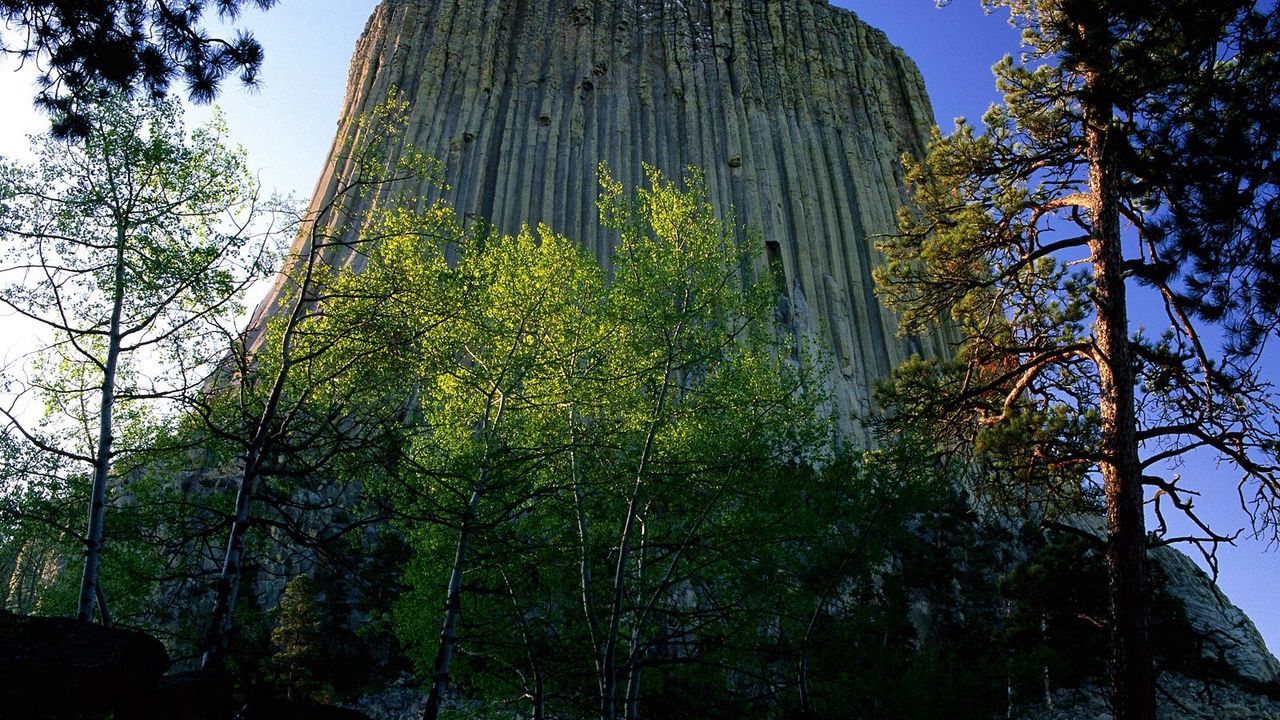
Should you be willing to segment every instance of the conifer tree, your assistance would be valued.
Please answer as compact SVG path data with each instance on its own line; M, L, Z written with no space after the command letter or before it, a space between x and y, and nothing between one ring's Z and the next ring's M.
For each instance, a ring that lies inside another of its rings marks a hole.
M226 75L237 70L244 85L254 86L265 55L259 42L243 30L230 40L211 36L200 25L209 0L190 0L179 3L168 0L63 0L55 3L36 0L0 0L0 18L15 32L0 39L0 54L16 56L22 63L33 61L41 71L37 81L36 105L53 115L53 133L60 137L85 137L92 127L89 106L99 100L102 88L131 96L138 89L154 100L165 96L173 79L180 77L185 83L191 100L206 103L212 100ZM266 11L277 0L217 0L217 14L224 20L234 20L248 4Z
M297 575L286 584L278 609L277 624L271 634L272 641L279 649L272 659L281 681L285 683L287 696L290 700L310 696L317 688L316 668L322 657L322 640L320 608L314 584L306 575Z
M898 371L895 386L899 422L920 422L997 454L1006 473L1051 474L1060 482L1034 492L1037 503L1050 503L1077 490L1081 473L1100 476L1106 511L1112 690L1115 717L1125 720L1155 716L1154 682L1146 635L1145 504L1149 494L1159 521L1154 542L1195 539L1210 559L1215 544L1229 539L1196 516L1193 490L1172 472L1188 451L1209 451L1238 472L1232 483L1254 514L1255 530L1274 533L1280 484L1274 402L1258 362L1267 339L1275 334L1280 294L1277 181L1280 123L1280 23L1273 5L1245 0L1217 2L1134 0L983 0L988 9L1007 8L1025 36L1022 63L1007 57L994 68L1005 102L988 111L981 131L961 122L948 138L936 137L926 160L908 169L916 210L902 214L901 234L882 243L889 263L878 275L882 294L903 312L903 332L914 332L949 314L966 338L955 363L914 361ZM1132 304L1145 293L1162 312L1168 328L1155 335L1131 327ZM1197 530L1187 539L1167 535L1162 509L1169 504L1186 513Z

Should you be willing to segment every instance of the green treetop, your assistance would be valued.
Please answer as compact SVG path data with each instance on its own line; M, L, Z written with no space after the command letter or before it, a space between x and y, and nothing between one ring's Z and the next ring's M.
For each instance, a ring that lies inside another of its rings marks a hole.
M679 587L709 563L710 537L744 503L738 499L772 461L823 452L815 399L805 388L806 368L792 366L770 321L773 306L770 283L755 280L751 252L716 215L696 174L682 187L651 170L646 186L631 193L604 173L600 204L604 226L620 234L610 276L573 242L545 228L503 237L482 226L464 227L440 208L388 219L418 227L372 249L366 269L334 285L324 324L309 331L369 358L343 380L363 390L368 404L386 407L388 398L405 425L404 440L379 488L392 494L418 553L408 577L415 588L400 603L401 635L422 652L433 682L428 717L438 714L458 661L492 668L495 654L516 665L538 717L551 684L547 665L577 659L594 680L590 699L603 717L615 718L639 701L641 673Z
M149 414L163 413L204 384L223 351L221 329L233 325L242 289L268 271L269 247L257 233L257 189L248 172L242 151L227 146L220 118L187 136L177 102L132 101L114 95L84 110L88 134L72 142L44 136L36 141L37 162L30 168L0 164L0 239L6 256L0 271L0 304L34 324L45 344L34 354L38 370L31 383L19 381L12 367L4 372L9 393L37 392L49 407L49 422L34 428L8 402L0 410L8 427L48 456L92 470L88 528L84 535L85 568L76 615L88 621L95 610L108 479L120 461L143 448L148 439L129 435L118 419L140 421Z

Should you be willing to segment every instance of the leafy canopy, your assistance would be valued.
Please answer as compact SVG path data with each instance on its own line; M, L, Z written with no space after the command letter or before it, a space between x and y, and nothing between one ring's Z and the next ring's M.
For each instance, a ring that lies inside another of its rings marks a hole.
M86 109L93 132L81 142L45 137L36 140L36 161L29 167L0 163L0 237L5 253L0 273L0 304L34 324L47 344L28 357L39 369L28 383L22 382L21 367L8 368L9 393L38 392L52 414L82 429L96 422L101 378L106 371L110 320L118 309L120 330L116 390L121 412L158 412L204 382L225 350L223 331L241 311L241 290L272 270L275 237L264 233L256 184L248 171L243 151L227 144L225 124L219 116L187 135L177 101L132 101L118 95ZM77 457L91 457L89 432L62 448Z

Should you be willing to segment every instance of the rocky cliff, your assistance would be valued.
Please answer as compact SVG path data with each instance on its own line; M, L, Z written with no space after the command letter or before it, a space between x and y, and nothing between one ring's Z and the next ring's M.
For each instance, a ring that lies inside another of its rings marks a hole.
M761 261L784 279L787 297L780 311L796 337L814 342L832 358L830 381L847 437L865 441L865 433L851 417L869 410L871 384L912 353L932 355L947 351L943 338L899 339L894 319L873 297L874 237L891 230L902 198L900 156L921 151L933 117L915 64L851 13L815 0L735 0L724 2L673 0L387 0L374 12L355 50L338 135L398 87L413 106L406 140L447 164L447 199L466 217L488 219L507 233L538 221L582 242L607 264L613 239L599 227L594 201L600 161L624 182L639 184L645 162L675 177L689 164L703 168L713 201L762 238ZM314 203L323 203L334 190L333 168L318 183Z
M933 118L917 68L878 31L822 0L386 0L372 16L355 50L337 137L397 88L412 105L406 140L446 164L446 197L466 218L490 220L506 233L538 221L582 242L606 265L614 239L598 225L595 203L598 163L605 162L620 180L638 185L646 162L674 176L689 164L703 168L712 198L723 210L735 208L737 222L759 233L762 269L781 277L786 296L779 309L795 336L812 342L832 359L828 377L847 439L866 443L866 431L854 418L870 409L871 385L912 353L938 357L950 351L946 336L898 339L894 319L873 296L874 236L893 230L895 210L904 200L900 156L921 151ZM1225 641L1212 647L1250 688L1280 689L1280 670L1251 625L1183 556L1163 555L1175 594L1186 600L1195 628ZM331 198L341 167L332 161L316 187L313 208ZM363 257L353 253L342 261L359 270ZM269 297L258 313L270 313L277 297ZM414 694L397 685L396 696Z

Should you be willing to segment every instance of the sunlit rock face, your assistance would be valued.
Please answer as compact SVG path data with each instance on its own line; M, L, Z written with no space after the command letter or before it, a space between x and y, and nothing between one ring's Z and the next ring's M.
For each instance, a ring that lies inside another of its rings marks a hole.
M945 356L951 347L947 337L898 338L894 318L875 298L870 271L880 262L874 250L876 235L893 231L896 210L903 201L901 155L921 154L933 116L915 64L853 14L814 0L386 0L372 15L354 52L337 138L345 137L356 119L398 88L412 105L406 140L446 165L446 198L467 218L487 219L507 233L540 222L583 243L607 266L614 237L599 226L595 203L599 162L632 187L641 183L646 162L675 177L690 164L704 169L710 196L760 243L759 271L777 276L785 295L778 312L794 336L819 348L828 360L827 382L833 392L844 439L859 445L871 441L857 417L871 410L871 385L912 353ZM1280 694L1280 669L1245 616L1227 602L1185 558L1167 551L1159 556L1177 596L1187 604L1192 627L1223 641L1212 648L1247 686ZM330 200L342 166L331 161L317 185L313 208ZM1065 708L1061 703L1050 717L1100 717L1081 705ZM258 310L269 314L284 290L279 289ZM364 257L354 253L341 262L359 270ZM398 686L388 691L398 698L413 694ZM422 189L425 199L439 196L435 187ZM1272 702L1250 694L1248 703Z
M942 337L898 339L894 319L873 296L874 236L893 230L896 209L903 201L901 155L921 152L932 120L921 77L911 60L853 14L815 0L388 0L374 12L355 50L339 132L398 87L413 105L407 140L447 164L447 199L466 217L488 219L507 233L540 221L581 242L607 265L614 236L600 228L595 203L598 164L604 161L619 180L638 185L646 162L675 177L690 164L704 169L713 201L751 231L760 248L760 270L772 269L787 294L778 311L796 337L812 342L830 359L828 378L847 440L866 443L866 431L854 418L870 410L871 384L912 353L942 355L948 346ZM324 202L336 181L331 168L318 184L315 203Z

